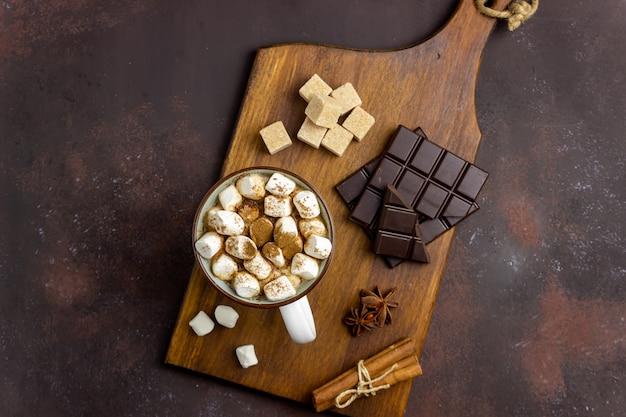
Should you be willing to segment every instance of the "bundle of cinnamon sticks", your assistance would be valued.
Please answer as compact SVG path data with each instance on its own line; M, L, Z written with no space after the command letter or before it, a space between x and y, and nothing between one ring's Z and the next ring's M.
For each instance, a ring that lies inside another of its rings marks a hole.
M367 359L313 391L313 404L319 413L332 407L338 407L343 408L359 397L371 394L375 395L377 391L388 388L396 383L410 379L422 374L413 340L409 338L404 338Z

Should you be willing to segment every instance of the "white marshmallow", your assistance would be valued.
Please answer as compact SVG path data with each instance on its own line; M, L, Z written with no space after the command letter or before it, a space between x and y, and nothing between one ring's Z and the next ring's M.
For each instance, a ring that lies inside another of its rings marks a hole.
M317 277L319 273L319 265L317 260L305 254L301 253L296 253L293 258L291 264L291 273L295 274L304 279L309 280L313 279Z
M241 204L243 200L242 196L237 189L235 185L231 184L220 192L218 195L218 199L221 205L224 209L229 211L233 211Z
M249 345L245 345L237 347L235 351L236 351L236 355L240 364L244 368L248 368L258 364L258 359L255 353L254 345L250 344Z
M288 278L291 283L296 289L301 285L302 281L300 277L291 273L287 273L285 276Z
M274 242L280 247L284 247L296 239L298 235L298 230L296 222L293 217L289 216L281 217L275 222L273 234Z
M329 257L331 253L332 249L332 243L328 238L312 234L306 241L304 245L304 249L305 253L314 258L319 259L325 259Z
M266 178L256 174L250 174L252 175L247 175L237 180L236 186L240 194L244 197L254 200L261 200L265 196L265 192Z
M212 273L220 279L225 281L229 281L233 279L238 270L238 266L235 260L226 253L221 253L212 260L211 265Z
M248 260L244 260L243 264L245 269L249 272L255 275L257 279L264 280L269 276L272 271L272 264L269 262L257 251L256 255L252 258Z
M189 325L198 336L204 336L208 334L213 330L215 325L212 319L203 311L199 311L197 315L189 322Z
M214 315L217 322L221 325L228 328L234 328L238 320L239 315L235 309L229 306L223 305L218 305L214 311Z
M268 300L273 301L277 301L284 300L295 295L296 295L296 290L288 278L284 275L281 276L265 285L263 289L265 295Z
M257 296L260 292L261 288L259 283L255 276L250 273L246 271L241 271L236 274L232 284L236 292L240 297L247 298L251 298Z
M308 238L311 234L315 234L321 236L327 236L327 230L325 225L323 221L318 218L313 218L311 219L300 219L298 222L298 227L300 232L304 238Z
M256 244L248 237L244 235L238 235L236 236L230 236L226 239L224 247L226 252L232 256L242 260L250 259L254 258L258 252Z
M216 232L211 231L202 235L200 239L195 242L195 247L198 252L203 258L207 259L211 259L223 246L223 237Z
M281 268L285 265L285 258L281 248L277 244L273 242L267 242L262 248L262 252L265 257L276 267Z
M269 195L264 198L264 211L266 215L273 217L281 217L290 216L292 212L291 197L287 196L281 196Z
M217 210L209 213L208 225L212 227L220 234L225 235L237 235L242 234L245 228L245 224L241 216L235 212L224 210Z
M293 198L293 203L299 213L301 217L306 219L313 218L319 216L321 210L316 195L312 191L308 190L304 190L296 193Z
M279 196L287 196L291 194L295 188L296 185L294 181L288 178L284 175L280 173L275 172L269 179L265 186L265 189L274 195Z

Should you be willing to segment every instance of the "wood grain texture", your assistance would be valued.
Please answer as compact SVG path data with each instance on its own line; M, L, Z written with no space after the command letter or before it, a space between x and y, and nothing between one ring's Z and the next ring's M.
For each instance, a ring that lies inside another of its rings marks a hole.
M284 328L278 311L255 309L235 305L212 288L198 267L194 267L166 358L166 362L299 402L310 403L313 390L352 366L360 359L369 357L395 341L408 336L416 341L418 353L422 349L444 271L453 235L453 229L428 245L431 264L404 263L392 270L371 252L368 240L360 228L348 219L349 212L334 190L335 185L381 152L393 131L401 124L412 129L421 126L431 140L470 161L474 160L481 138L475 110L475 84L483 48L496 22L477 13L471 0L462 0L448 24L430 39L405 49L390 51L368 51L309 44L286 44L260 49L257 53L239 118L222 171L224 175L242 168L262 165L286 168L306 178L320 191L329 205L336 227L335 255L328 273L309 297L316 321L318 338L306 346L292 343ZM316 150L294 139L304 117L305 101L299 97L298 90L316 72L333 88L350 81L363 100L363 107L377 119L375 125L362 142L353 142L341 158L323 149ZM357 305L360 288L372 288L377 285L383 289L398 288L395 299L399 304L392 325L366 333L358 338L351 337L341 320L350 307ZM337 413L356 416L402 416L412 382L406 381L375 397L363 398ZM201 309L210 314L218 304L232 305L242 315L235 329L218 328L204 338L196 337L187 323ZM274 156L267 153L258 130L278 120L282 120L295 143ZM254 343L260 364L244 370L238 364L234 351L238 345ZM503 8L504 1L496 1L494 7ZM423 364L424 372L428 372L428 364Z

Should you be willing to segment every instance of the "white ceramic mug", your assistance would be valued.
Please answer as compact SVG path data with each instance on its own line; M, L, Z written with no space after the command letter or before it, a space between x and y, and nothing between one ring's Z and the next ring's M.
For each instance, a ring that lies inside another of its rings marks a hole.
M220 192L243 176L253 174L259 174L269 178L275 172L281 173L295 182L298 189L313 191L317 197L321 211L320 216L324 223L328 232L327 236L334 245L334 228L328 207L317 190L307 181L294 173L275 167L252 167L235 172L224 177L209 190L202 200L195 216L192 233L192 242L196 259L203 272L216 289L229 298L243 305L258 308L278 308L286 328L291 338L295 343L304 344L316 339L316 331L314 319L307 295L317 284L327 272L334 250L331 253L329 257L319 262L319 273L316 278L305 280L296 288L296 295L280 301L270 301L262 295L252 298L246 298L239 296L228 282L220 279L214 275L211 269L211 262L200 255L195 248L195 243L206 231L205 220L210 209L219 205L218 196Z

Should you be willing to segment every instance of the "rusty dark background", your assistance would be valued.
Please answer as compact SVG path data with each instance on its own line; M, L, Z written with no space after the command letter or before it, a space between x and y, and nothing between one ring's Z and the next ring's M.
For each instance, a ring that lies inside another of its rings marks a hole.
M218 178L256 48L284 42L313 42L368 49L407 47L432 35L452 13L457 1L315 1L7 0L0 3L0 411L2 416L316 416L312 408L163 364L164 357L193 263L189 239L192 217L202 195ZM421 360L425 374L414 381L406 416L450 417L555 416L626 416L626 264L625 235L626 3L621 0L600 2L542 2L536 15L513 33L501 22L487 44L478 80L477 105L483 140L476 163L492 174L479 198L482 210L459 225Z

